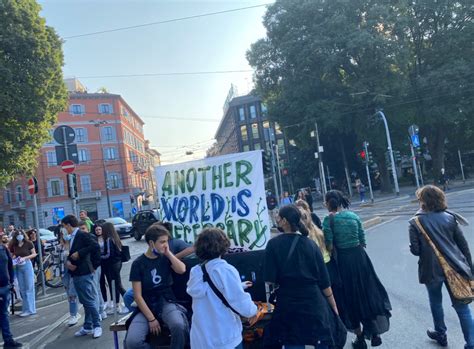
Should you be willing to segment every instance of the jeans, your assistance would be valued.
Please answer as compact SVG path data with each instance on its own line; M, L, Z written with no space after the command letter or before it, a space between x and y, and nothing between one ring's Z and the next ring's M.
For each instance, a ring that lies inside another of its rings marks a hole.
M10 303L10 290L9 286L0 287L0 325L4 342L7 343L13 341L13 337L11 331L10 332L8 307Z
M132 306L132 304L134 301L134 294L133 289L128 289L123 296L124 303L127 308L131 311L133 312L136 308L136 306Z
M444 320L444 313L442 305L442 291L443 281L438 282L434 282L426 285L428 293L435 331L444 334L447 330ZM452 305L458 316L466 344L468 347L474 346L474 320L468 304L464 304L456 300L451 297Z
M170 330L171 338L170 349L183 349L188 341L189 335L189 325L186 316L186 312L185 308L174 303L163 301L159 316L160 320L167 325ZM133 319L129 327L125 340L125 349L152 349L151 345L147 341L147 336L149 332L149 328L148 321L142 313L138 313Z
M100 284L101 270L101 266L99 266L95 271L93 274L96 292L96 299L98 307L98 312L101 313L105 310L104 304L104 300L102 296L102 294L100 290Z
M90 330L101 326L100 321L97 302L97 291L95 287L94 279L93 274L88 274L81 276L74 276L73 279L75 288L78 295L79 300L82 304L84 308L85 316L83 328L87 330Z
M77 295L71 275L66 271L62 277L63 284L65 288L66 292L68 296L69 310L71 316L76 316L78 311L77 299Z
M18 280L19 288L22 299L22 312L27 313L36 314L35 296L34 273L31 261L27 259L24 264L16 266L16 271Z

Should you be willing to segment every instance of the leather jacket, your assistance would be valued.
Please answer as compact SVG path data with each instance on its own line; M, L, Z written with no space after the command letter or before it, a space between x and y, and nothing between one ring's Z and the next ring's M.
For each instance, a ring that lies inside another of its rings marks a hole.
M409 222L410 250L412 254L419 257L419 282L423 284L444 280L444 273L433 250L416 226L415 217L419 217L420 222L429 236L452 268L465 277L469 279L473 279L474 272L471 255L468 244L459 225L455 215L449 211L433 212L426 212L420 209Z

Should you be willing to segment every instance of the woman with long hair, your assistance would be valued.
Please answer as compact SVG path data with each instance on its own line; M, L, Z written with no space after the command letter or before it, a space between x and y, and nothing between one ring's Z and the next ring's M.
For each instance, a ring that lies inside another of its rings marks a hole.
M436 341L442 346L447 346L447 329L444 318L442 299L442 292L443 284L446 284L446 279L439 260L423 233L422 228L450 266L467 280L472 280L474 275L471 252L459 224L467 225L467 221L462 217L448 210L445 194L439 187L428 185L417 190L416 195L420 203L420 209L410 221L409 231L410 239L410 250L412 254L419 257L418 269L419 273L419 282L426 285L434 324L434 330L428 330L427 334L429 338ZM466 344L465 349L474 349L474 320L468 303L455 299L449 292L452 305L458 316Z
M322 224L320 219L314 211L313 211L308 202L302 199L300 199L295 202L295 204L301 209L302 209L310 215L312 221L317 228L322 229Z
M108 313L112 315L114 306L113 301L114 300L113 293L113 280L115 283L115 300L119 313L124 313L129 312L120 304L120 296L123 296L126 292L122 285L120 273L122 266L122 258L121 256L122 246L119 235L117 233L113 224L109 222L107 222L100 226L103 244L103 248L101 256L102 264L101 262L102 272L106 279L109 287L110 296L111 300L108 304ZM104 301L106 301L107 297L106 293L102 289Z
M339 190L331 190L324 196L329 215L323 219L323 230L328 250L332 253L337 254L337 264L342 283L342 293L345 315L343 319L348 330L352 331L358 336L353 343L353 348L367 348L366 338L370 338L372 346L379 346L382 342L380 335L388 330L391 307L388 295L377 275L370 259L365 250L366 245L365 234L359 217L353 212L348 210L350 203Z
M13 233L9 246L10 251L12 252L14 263L16 266L16 274L22 299L22 313L20 313L21 318L36 314L35 295L34 270L33 269L32 261L37 255L35 248L32 242L28 240L28 235L20 230L18 230Z
M306 345L312 345L319 349L343 347L346 339L345 329L337 315L338 311L331 287L329 278L321 252L315 242L308 238L309 232L301 220L300 210L294 205L287 205L280 209L277 218L278 225L285 233L270 240L265 250L264 279L276 292L276 305L271 321L265 329L264 346L268 348L302 348Z

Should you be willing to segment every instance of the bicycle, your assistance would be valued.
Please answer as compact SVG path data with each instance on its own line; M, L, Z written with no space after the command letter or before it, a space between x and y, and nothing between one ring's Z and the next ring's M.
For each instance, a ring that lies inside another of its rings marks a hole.
M45 285L51 288L58 288L63 286L62 280L62 276L65 271L64 268L64 258L62 248L59 244L55 244L52 248L45 256L43 259L43 266L45 281ZM41 286L41 277L39 269L35 271L36 283L37 287Z

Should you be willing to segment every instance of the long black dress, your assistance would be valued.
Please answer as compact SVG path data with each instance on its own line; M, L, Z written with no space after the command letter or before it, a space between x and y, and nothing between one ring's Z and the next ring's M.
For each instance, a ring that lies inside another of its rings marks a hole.
M299 234L286 233L270 240L266 248L265 257L264 277L265 281L277 284L279 288L276 292L276 307L270 323L265 329L264 343L266 348L280 348L284 345L313 345L324 344L330 347L343 347L346 340L346 330L340 319L333 311L321 290L330 286L330 280L320 250L313 241ZM288 257L294 239L298 239L292 254Z

